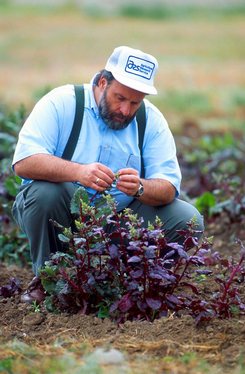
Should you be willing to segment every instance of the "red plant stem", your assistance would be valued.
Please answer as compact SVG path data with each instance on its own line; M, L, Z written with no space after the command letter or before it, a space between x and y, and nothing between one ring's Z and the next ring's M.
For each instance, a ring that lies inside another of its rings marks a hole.
M64 269L60 269L59 272L72 287L76 290L80 292L81 292L81 291L80 287L76 285L68 275Z
M241 265L244 260L245 255L242 255L238 264L234 267L228 280L225 284L225 285L224 289L223 294L220 299L222 303L226 299L228 291L235 276L238 271L240 270L241 266Z
M99 191L95 191L97 192L91 197L89 201L90 201L91 204L99 193Z
M122 233L121 224L121 223L118 216L117 212L115 210L114 214L115 213L114 215L116 219L116 225L117 229L120 234L120 247L124 247L124 241L121 234Z
M85 239L85 248L87 253L88 261L88 266L90 266L90 257L88 252L90 247L89 244L89 239L86 234L86 229L85 231L84 229L80 231L81 235L81 237L84 237ZM83 258L83 264L85 260L85 255Z
M102 269L102 255L99 255L99 272L101 275Z
M73 254L74 254L75 258L79 258L78 254L77 253L75 243L74 236L73 236L69 243L69 247L71 246Z
M103 243L104 243L107 250L109 253L109 243L105 234L104 230L102 231L101 232L101 236Z
M144 300L146 297L146 289L147 273L148 268L147 261L147 260L144 254L145 253L143 249L143 255L144 267L144 271L143 286L144 290L143 292L144 296Z
M90 268L91 265L89 249L90 249L89 242L89 241L86 237L86 247L88 262L88 267Z
M188 268L191 262L190 260L187 260L184 268L177 281L173 286L172 291L171 289L171 293L173 293L173 290L178 287L179 284L182 279L186 273L187 268ZM193 255L191 257L195 256L198 252L199 251L199 247L197 246L196 250L195 250ZM180 264L177 264L176 269L175 267L174 272L176 272L176 271L180 266Z

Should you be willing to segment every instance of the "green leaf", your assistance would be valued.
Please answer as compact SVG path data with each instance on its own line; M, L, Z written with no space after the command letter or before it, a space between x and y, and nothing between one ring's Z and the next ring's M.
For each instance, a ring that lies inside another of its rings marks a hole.
M214 195L210 192L204 192L201 196L196 199L195 205L198 210L203 214L210 214L211 208L215 206L216 204L216 199Z
M48 279L42 279L42 284L45 290L50 294L54 294L56 289L56 281Z
M57 281L55 288L55 293L58 294L63 293L68 293L66 292L68 291L64 292L65 289L67 289L67 285L68 285L66 280L62 279L61 279Z
M42 268L40 274L41 278L46 276L48 277L52 277L56 276L57 271L57 267L55 266L44 265L46 266Z
M44 303L45 307L46 308L48 312L54 313L58 311L57 310L54 305L53 300L53 296L47 296L45 299Z
M105 318L109 318L109 306L107 305L100 305L98 313L98 318L102 318L101 319Z
M66 236L63 234L59 234L58 237L61 242L68 243L70 242L70 238Z
M82 200L84 203L89 204L89 197L87 192L84 187L79 187L75 192L71 201L71 213L79 215L80 211L80 201Z
M14 175L7 177L4 182L4 185L8 193L12 196L16 196L18 192L18 188L20 183L20 179L15 177Z

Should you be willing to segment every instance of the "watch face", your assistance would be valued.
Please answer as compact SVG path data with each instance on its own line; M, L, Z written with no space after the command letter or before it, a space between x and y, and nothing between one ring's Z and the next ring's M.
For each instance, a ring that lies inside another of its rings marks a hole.
M139 196L140 196L144 193L144 189L143 185L140 185L140 187L138 191Z
M136 194L135 193L135 197L139 197L143 195L144 191L144 188L142 183L140 181L140 186Z

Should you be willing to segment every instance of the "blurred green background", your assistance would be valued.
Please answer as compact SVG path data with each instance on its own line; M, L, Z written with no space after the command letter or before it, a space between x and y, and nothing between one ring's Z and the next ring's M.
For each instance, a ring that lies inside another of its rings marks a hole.
M159 72L156 78L156 84L159 94L151 99L165 115L173 131L184 130L193 132L197 129L220 131L244 129L245 122L245 76L244 72L245 52L245 1L187 1L147 0L143 1L111 0L98 1L94 0L62 1L0 0L0 102L2 106L13 106L22 103L30 110L37 99L50 88L63 84L88 82L96 71L103 68L108 57L116 46L127 45L144 50L154 55L159 60Z

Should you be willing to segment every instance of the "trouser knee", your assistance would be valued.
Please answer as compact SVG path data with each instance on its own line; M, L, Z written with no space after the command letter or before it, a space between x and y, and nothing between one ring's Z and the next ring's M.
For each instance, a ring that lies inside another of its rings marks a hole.
M191 204L179 199L175 199L172 203L166 206L161 213L160 218L165 222L166 236L168 236L171 241L177 241L181 243L184 241L184 237L180 236L178 232L180 230L185 230L189 228L192 222L192 228L197 232L194 234L197 238L201 237L204 230L204 221L202 216L198 210Z
M65 227L70 226L72 219L70 212L70 202L76 188L72 183L53 183L42 181L35 181L23 191L22 206L22 216L21 214L22 226L27 229L23 231L30 231L33 226L37 226L38 221L40 221L40 225L43 225L50 220L54 220ZM21 209L20 205L18 209Z
M71 183L53 183L41 181L34 181L26 198L26 205L31 204L34 215L36 211L40 217L42 215L50 216L50 218L58 218L62 221L66 221L65 216L67 213L69 216L70 208L70 202L75 189Z
M162 206L154 207L142 204L138 201L134 201L129 207L136 213L144 219L144 225L147 226L148 222L153 223L158 216L163 224L163 228L165 232L166 238L170 241L176 241L180 243L183 242L183 238L180 237L178 230L182 230L188 228L188 223L193 220L195 229L202 232L204 229L204 225L203 218L199 212L195 207L188 203L179 199L175 199L172 203ZM201 237L201 233L197 233L197 237Z
M199 231L204 231L204 221L203 217L197 209L192 205L191 204L179 199L177 199L178 205L177 203L178 221L178 225L180 225L183 227L187 227L190 222L194 223L193 224L193 228Z

